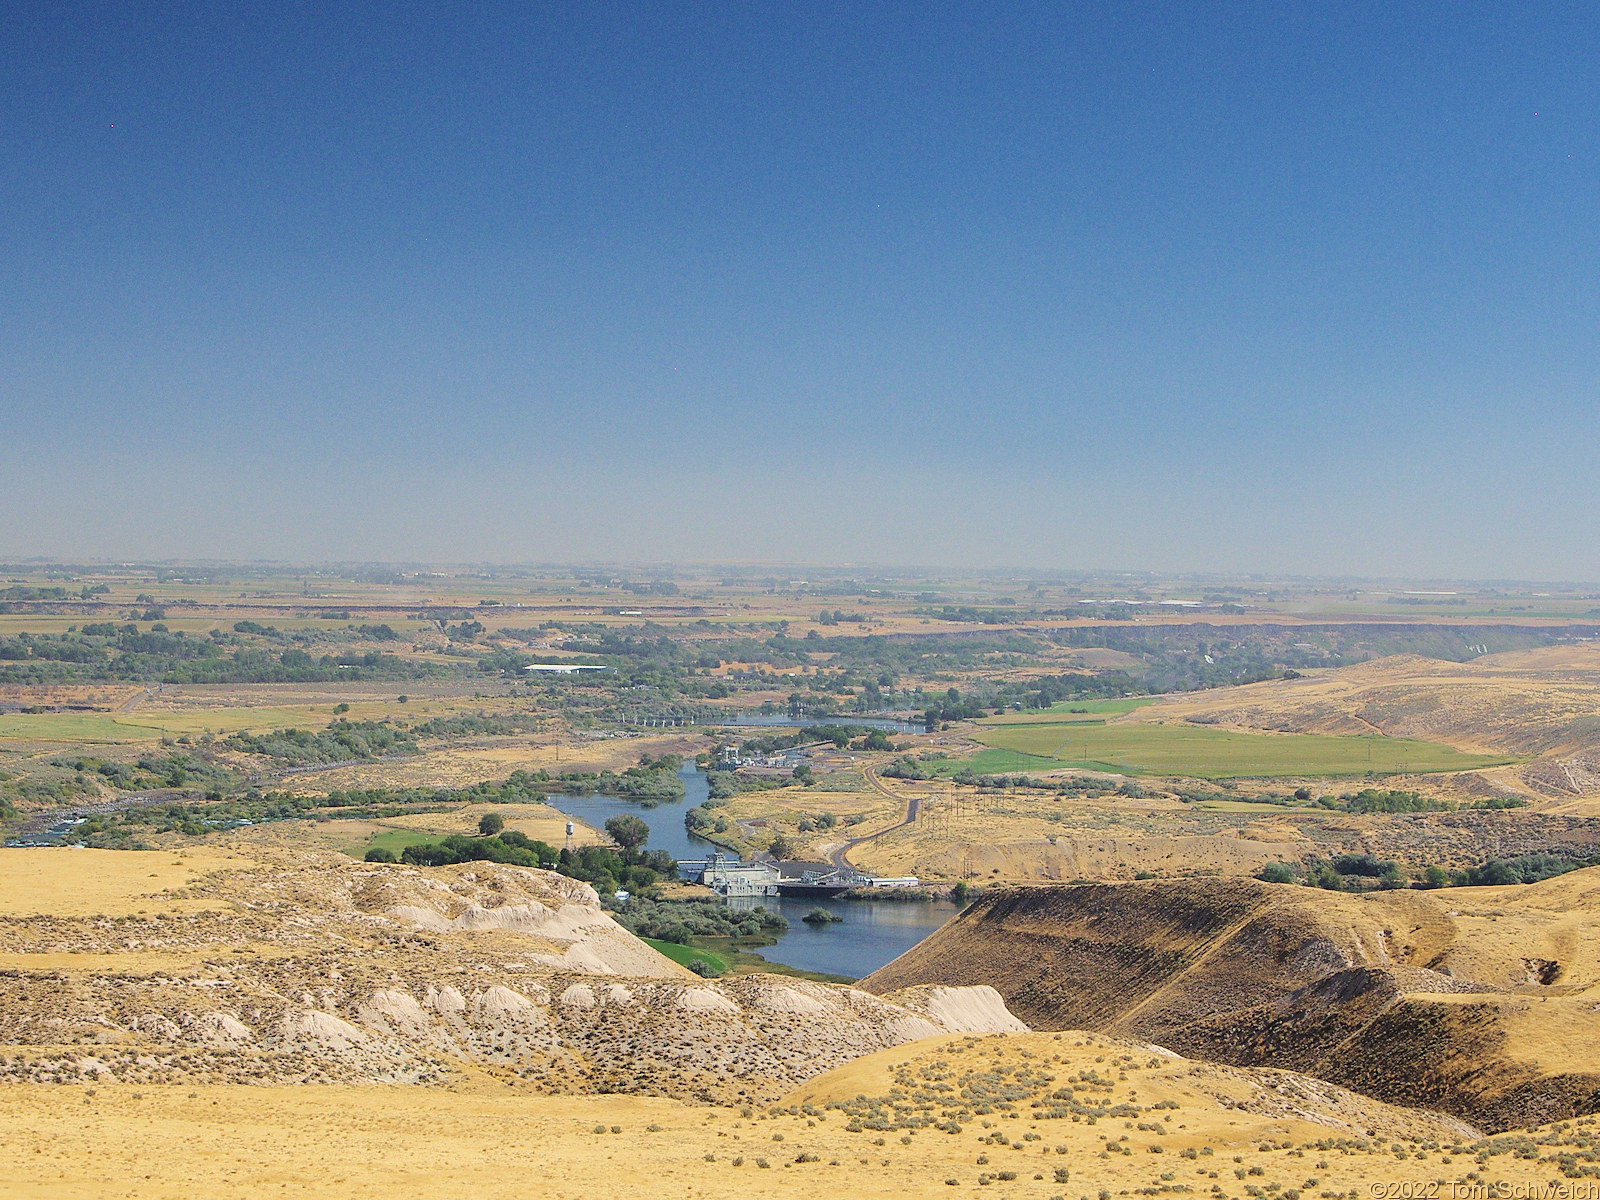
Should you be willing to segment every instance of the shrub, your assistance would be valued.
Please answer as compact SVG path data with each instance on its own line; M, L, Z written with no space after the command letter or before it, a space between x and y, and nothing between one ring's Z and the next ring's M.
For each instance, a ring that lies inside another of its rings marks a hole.
M1378 859L1370 854L1339 854L1333 858L1333 869L1341 875L1353 875L1371 878L1380 878L1393 875L1397 872L1397 865L1389 860Z
M1457 885L1475 886L1532 883L1590 865L1594 860L1565 858L1546 854L1537 853L1505 859L1490 859L1480 866L1453 873L1452 882Z
M499 814L491 812L483 815L478 824L478 830L481 835L488 837L501 833L505 826L504 818Z
M1346 811L1358 813L1397 813L1443 811L1452 807L1444 802L1423 797L1415 792L1372 789L1365 789L1353 796L1341 797L1341 802Z

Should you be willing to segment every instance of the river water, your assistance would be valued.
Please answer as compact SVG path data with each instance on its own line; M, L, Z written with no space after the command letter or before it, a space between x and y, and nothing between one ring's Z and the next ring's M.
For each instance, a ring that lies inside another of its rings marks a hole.
M942 927L961 910L949 901L916 902L800 899L779 897L762 899L748 898L728 901L738 907L751 907L759 903L776 910L789 920L789 928L776 945L760 947L755 951L768 960L804 970L828 973L859 979L896 958ZM811 926L801 919L819 907L841 918L840 922Z
M719 849L713 842L689 834L684 825L684 813L709 797L709 786L706 776L687 761L679 770L686 792L684 799L660 804L647 809L636 802L615 797L595 794L577 796L551 795L548 802L560 811L583 820L597 829L603 829L606 820L617 815L633 815L642 818L651 830L646 848L665 850L678 859L704 858Z
M743 907L759 903L786 916L790 927L775 945L760 947L757 952L768 960L800 969L860 978L892 960L940 928L959 911L959 907L946 901L918 902L789 899L780 897L737 901ZM688 834L683 824L684 812L709 797L706 775L688 762L679 770L687 791L684 799L647 808L620 798L595 795L550 797L552 806L599 829L609 817L624 814L639 816L651 829L646 848L663 849L680 859L706 857L719 848L711 842ZM800 919L819 906L842 918L839 922L812 927Z

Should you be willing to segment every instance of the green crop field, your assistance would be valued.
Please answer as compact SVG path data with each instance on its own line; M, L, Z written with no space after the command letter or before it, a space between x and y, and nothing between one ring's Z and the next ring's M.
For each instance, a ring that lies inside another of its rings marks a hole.
M991 775L1050 771L1060 769L1063 764L1051 758L1004 749L986 749L966 759L955 759L925 764L935 775L947 776L957 772L970 769L980 775Z
M397 857L409 846L439 842L445 835L439 832L393 829L375 835L365 842L345 851L353 857L363 858L368 851L374 849L384 849L394 853Z
M15 739L31 741L54 741L74 743L116 743L158 739L164 731L156 725L140 725L131 717L118 718L109 712L67 712L63 713L16 713L0 716L0 739Z
M1048 760L1053 767L1076 767L1137 774L1179 775L1203 778L1352 775L1459 771L1506 764L1514 759L1466 754L1447 746L1411 739L1370 736L1335 736L1311 734L1260 734L1187 726L1126 724L1096 725L1057 722L987 726L976 737L987 746Z
M163 736L194 736L244 731L261 732L282 728L322 729L337 718L331 703L308 705L242 706L172 710L140 709L124 713L97 712L15 713L0 715L0 739L94 743L124 743L156 740ZM357 701L349 702L348 721L379 720L402 712L409 721L457 712L457 707L445 702L418 701L402 710L387 701Z

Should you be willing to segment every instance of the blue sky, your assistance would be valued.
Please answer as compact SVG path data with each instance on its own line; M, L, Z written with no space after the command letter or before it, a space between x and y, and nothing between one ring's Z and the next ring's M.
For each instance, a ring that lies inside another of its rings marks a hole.
M743 559L1600 578L1600 394L1600 24L1585 6L1339 5L355 5L12 5L0 17L0 554L456 560Z

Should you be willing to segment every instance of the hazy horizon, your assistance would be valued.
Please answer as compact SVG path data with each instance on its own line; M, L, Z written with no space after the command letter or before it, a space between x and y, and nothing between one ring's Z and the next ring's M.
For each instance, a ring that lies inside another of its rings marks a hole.
M1049 5L824 7L742 12L698 5L455 9L420 4L309 10L36 6L5 13L0 246L0 558L456 562L744 561L1502 580L1600 580L1600 486L1591 461L1600 426L1598 27L1580 8L1137 6L1073 13Z
M479 560L210 558L115 558L32 555L0 557L0 569L37 573L40 578L101 572L189 570L339 579L382 573L421 580L431 577L546 580L568 573L588 587L600 573L612 576L608 583L668 580L694 586L699 576L718 575L723 583L741 578L760 583L782 576L784 584L808 585L847 582L904 587L986 585L1091 587L1094 591L1083 603L1106 601L1116 589L1174 591L1254 585L1270 588L1284 586L1336 593L1355 588L1373 589L1369 595L1406 591L1419 596L1454 596L1459 589L1516 594L1520 589L1552 588L1551 596L1600 588L1600 580L1546 578L1316 574L1282 572L1171 571L1126 569L1114 566L1049 568L1023 562L981 567L957 563L895 563L868 560L658 559Z

